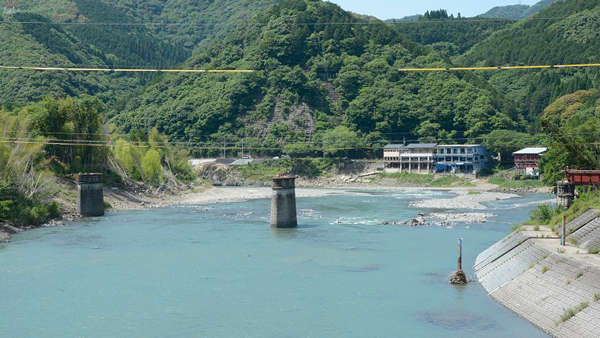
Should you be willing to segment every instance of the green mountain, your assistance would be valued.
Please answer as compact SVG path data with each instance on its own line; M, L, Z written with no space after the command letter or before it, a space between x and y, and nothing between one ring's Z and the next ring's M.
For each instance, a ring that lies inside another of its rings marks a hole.
M169 2L129 1L55 0L54 22L42 16L25 11L15 16L1 15L0 54L5 65L94 66L104 67L123 66L187 67L205 69L254 69L255 73L233 74L160 74L156 76L48 71L0 70L0 101L6 103L36 100L49 94L58 97L88 94L100 97L110 107L109 120L121 131L147 131L156 126L173 139L215 145L231 135L259 146L277 148L289 141L309 143L323 141L326 133L339 126L347 127L367 143L417 139L476 138L499 130L509 132L541 131L539 117L547 106L561 96L600 85L600 74L595 68L518 71L454 72L399 72L398 68L497 65L551 64L597 62L599 5L593 0L573 0L557 3L522 21L454 18L443 10L427 12L417 22L389 24L350 13L331 3L313 0L288 0L279 2L249 17L245 16L254 5L244 1L230 2L230 8L222 1ZM200 13L209 9L220 10L234 21L217 29L191 32L185 29L206 28L192 12ZM176 12L194 4L188 16ZM49 4L40 2L39 11ZM190 49L199 45L192 57Z
M156 126L171 137L183 141L221 143L223 136L232 134L252 139L263 146L278 147L284 141L309 142L323 138L324 133L340 125L346 125L366 139L376 140L397 138L400 131L410 138L442 138L459 135L476 136L496 128L511 129L519 125L520 118L506 100L484 81L468 73L399 73L398 68L409 66L437 66L447 63L445 54L420 46L383 22L362 20L331 3L316 1L287 0L258 15L223 39L196 54L186 62L185 67L204 68L239 68L256 69L255 73L230 75L208 74L163 74L149 85L141 95L129 97L111 116L111 121L126 131Z
M75 36L58 25L51 24L48 20L41 16L27 13L20 13L14 16L4 15L0 16L0 57L3 66L25 66L74 67L84 65L107 67L110 59L100 51L82 42ZM0 105L6 105L19 104L38 100L48 95L53 95L58 97L73 96L84 94L96 95L106 102L113 102L125 93L141 85L141 78L119 74L66 72L60 71L4 70L0 70ZM44 22L45 24L29 24L21 22Z
M396 30L408 36L411 40L424 45L430 45L434 48L447 51L449 55L462 54L475 45L488 37L493 33L515 22L511 20L486 19L478 18L459 18L449 17L445 12L440 15L428 19L427 16L420 16L416 22L407 21L394 23L393 26Z
M96 30L100 34L106 34L105 44L110 37L118 40L123 33L131 31L132 34L124 34L130 38L146 35L146 41L151 37L156 37L158 41L168 41L176 46L182 46L189 52L198 46L201 41L221 38L238 25L278 1L276 0L177 0L173 1L153 0L46 0L24 4L22 9L51 17L53 21L72 23L112 23L117 25L93 26L85 26L88 32L81 33L80 37L88 36L90 30ZM106 50L109 54L113 52Z
M542 0L532 6L520 4L516 5L498 6L491 9L487 12L483 14L479 15L480 17L493 18L498 18L518 20L522 20L530 16L535 14L540 11L544 8L550 5L558 0Z
M531 6L527 5L518 4L516 5L498 6L494 7L485 13L480 15L480 17L491 18L497 18L518 20L522 19L525 12L529 10Z
M77 37L82 43L91 45L108 55L111 55L111 61L117 67L128 67L132 68L147 66L163 67L172 66L182 62L190 56L191 52L178 43L168 42L157 35L146 26L134 20L120 9L110 4L95 0L62 1L46 1L29 4L16 17L26 17L18 20L23 21L29 16L36 13L45 17L51 17L50 22ZM39 30L48 29L47 25L39 23L37 25Z
M534 18L524 20L494 34L455 60L459 64L465 66L536 65L551 65L589 63L599 63L598 51L600 47L600 2L593 0L570 0L571 1L558 2L536 14ZM519 111L535 124L543 109L557 98L578 90L594 88L600 85L600 73L597 68L571 68L567 69L525 71L507 71L487 72L483 74L490 84L502 92L517 105Z

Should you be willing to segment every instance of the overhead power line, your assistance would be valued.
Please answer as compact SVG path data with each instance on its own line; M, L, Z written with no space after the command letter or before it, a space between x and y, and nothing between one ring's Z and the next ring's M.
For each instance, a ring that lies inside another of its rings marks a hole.
M0 69L15 70L59 71L110 72L154 72L177 73L252 73L258 71L253 69L172 69L150 68L91 68L69 67L46 67L24 66L0 66ZM449 71L474 70L500 70L533 69L547 69L564 68L587 67L600 67L600 63L589 63L587 64L569 64L547 65L506 66L474 67L442 67L420 68L399 68L397 71L404 72Z
M411 72L434 71L449 71L472 70L500 70L523 69L547 69L562 68L585 67L600 67L600 63L591 63L587 64L569 64L547 65L537 65L515 66L501 66L479 67L443 67L421 68L401 68L397 71L406 72Z
M115 142L107 140L68 140L46 139L24 138L4 138L0 137L0 143L11 144L33 144L63 146L75 146L98 147L108 146L146 148L166 148L170 147L187 148L192 148L198 150L214 150L218 149L235 150L241 149L270 151L277 150L285 150L285 147L253 146L242 147L230 142L234 146L222 146L210 143L192 142L154 142L146 143L121 141ZM358 150L372 150L373 146L368 144L375 144L379 142L375 141L367 142L363 141L358 141L354 142L335 142L336 146L325 143L320 144L312 142L304 146L293 148L296 150ZM495 145L492 147L499 148L534 147L551 147L574 146L600 146L600 142L584 142L562 143L549 143L544 143L521 145L513 145L505 144Z
M42 67L20 66L0 66L0 69L21 70L57 71L76 71L99 72L157 72L180 73L251 73L255 72L254 70L242 69L164 69L156 68L152 69L140 68L85 68L53 67Z

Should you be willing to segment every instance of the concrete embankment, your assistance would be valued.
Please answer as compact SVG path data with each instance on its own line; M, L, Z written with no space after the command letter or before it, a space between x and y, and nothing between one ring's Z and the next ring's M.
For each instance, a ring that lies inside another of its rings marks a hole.
M479 281L489 294L500 303L554 337L600 337L600 255L587 253L600 241L600 222L599 213L595 210L589 210L566 225L571 234L567 239L568 246L560 246L560 240L549 228L528 226L512 233L493 245L478 256L474 267Z

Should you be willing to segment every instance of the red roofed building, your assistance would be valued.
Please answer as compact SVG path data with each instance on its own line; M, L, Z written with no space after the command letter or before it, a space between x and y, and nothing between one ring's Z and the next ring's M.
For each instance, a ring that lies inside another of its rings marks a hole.
M537 168L542 155L546 153L547 148L525 148L513 153L515 165L516 168L520 169L533 168Z

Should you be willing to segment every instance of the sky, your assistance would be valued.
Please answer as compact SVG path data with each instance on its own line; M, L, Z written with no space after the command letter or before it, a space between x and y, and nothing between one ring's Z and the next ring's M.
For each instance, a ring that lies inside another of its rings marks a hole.
M448 13L455 16L460 12L462 17L470 17L485 13L490 9L497 6L512 5L516 4L533 5L540 0L454 0L450 1L446 0L327 0L330 2L337 4L346 10L361 14L371 15L383 20L408 16L418 14L422 14L429 10L446 9Z

